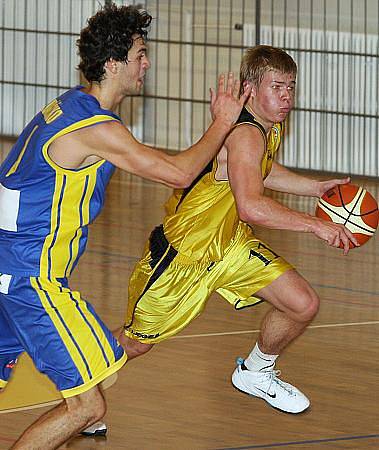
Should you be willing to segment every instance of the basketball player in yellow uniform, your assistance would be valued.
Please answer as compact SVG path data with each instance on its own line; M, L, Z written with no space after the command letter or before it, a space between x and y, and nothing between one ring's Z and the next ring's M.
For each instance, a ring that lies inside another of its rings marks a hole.
M68 278L86 248L89 225L101 211L107 185L116 167L176 188L188 186L220 148L240 112L249 92L238 99L239 86L230 74L225 87L221 76L217 93L212 93L211 99L214 121L201 140L182 154L173 156L138 143L113 111L127 95L139 93L150 65L144 40L152 17L134 7L108 5L89 20L88 25L81 33L78 44L81 61L79 66L89 83L88 87L78 86L62 94L39 112L26 127L0 168L0 390L6 386L18 356L24 351L28 352L38 369L52 380L65 399L61 404L45 414L27 429L12 449L56 449L76 433L95 422L105 414L105 402L98 384L122 367L127 358L125 352L89 303L69 287Z
M167 214L162 224L152 232L142 259L138 262L130 279L128 308L124 328L120 333L119 339L130 358L143 354L155 344L179 332L202 312L211 293L216 291L237 310L252 306L264 300L273 306L263 320L258 341L247 358L240 361L232 376L232 383L239 390L267 401L272 406L288 413L299 413L307 409L310 403L307 397L295 387L281 380L275 368L275 360L288 344L301 334L317 313L320 299L307 281L287 262L265 243L256 238L252 227L256 224L271 228L311 233L335 247L343 243L345 255L349 249L349 241L358 242L344 226L321 220L313 216L292 210L264 195L264 188L296 194L319 197L327 190L338 184L348 183L348 179L319 182L293 173L273 160L282 138L282 123L294 105L297 66L291 57L282 50L267 46L258 46L247 51L243 58L240 73L240 83L252 82L251 95L237 123L219 154L203 171L187 189L175 191L166 206Z

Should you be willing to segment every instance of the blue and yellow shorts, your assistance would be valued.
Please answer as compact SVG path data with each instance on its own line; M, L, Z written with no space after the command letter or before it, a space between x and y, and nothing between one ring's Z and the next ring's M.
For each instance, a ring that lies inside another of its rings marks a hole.
M38 277L19 277L11 275L0 274L0 388L6 385L18 356L25 351L29 354L38 370L50 378L64 397L70 397L87 391L121 368L126 361L127 357L119 343L97 315L91 304L82 299L79 292L73 291L68 287L67 279L45 279Z

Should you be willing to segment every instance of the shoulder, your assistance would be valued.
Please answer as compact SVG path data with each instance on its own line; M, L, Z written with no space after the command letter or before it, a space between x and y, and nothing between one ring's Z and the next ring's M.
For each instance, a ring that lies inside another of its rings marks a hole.
M103 108L96 97L87 93L83 90L83 86L77 86L61 94L56 100L61 108L63 109L67 116L77 119L87 119L96 118L96 121L103 121L112 120L121 122L121 119L113 111Z
M239 127L242 125L248 125L257 128L264 138L265 140L266 138L266 134L264 129L262 125L257 121L252 113L245 107L244 107L241 112L241 113L234 126L234 128Z
M93 151L98 150L102 151L111 150L121 151L124 152L126 147L134 142L135 140L127 128L119 122L115 120L110 120L108 121L103 121L89 124L88 126L81 128L65 136L69 140L76 143L90 147Z
M264 148L267 144L267 138L265 130L261 124L257 121L252 113L244 106L239 117L231 131L226 141L226 145L229 151L230 147L245 148L249 147L251 149L256 146Z

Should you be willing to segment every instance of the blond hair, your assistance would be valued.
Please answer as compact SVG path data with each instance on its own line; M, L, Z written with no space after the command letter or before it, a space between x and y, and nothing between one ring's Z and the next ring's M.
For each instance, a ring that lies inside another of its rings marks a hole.
M258 88L262 81L265 73L271 71L275 71L292 74L296 76L297 70L297 66L291 56L281 49L265 45L260 45L247 49L242 59L240 69L240 95L243 91L245 81L249 81Z

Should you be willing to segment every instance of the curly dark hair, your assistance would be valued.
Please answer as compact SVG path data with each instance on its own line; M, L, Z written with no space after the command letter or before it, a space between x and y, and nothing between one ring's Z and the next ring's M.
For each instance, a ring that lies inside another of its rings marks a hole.
M111 59L127 63L128 52L133 45L133 40L132 36L137 35L146 38L149 26L151 22L152 18L146 11L141 11L135 6L118 6L114 4L107 4L93 16L89 18L87 27L82 30L77 41L78 51L81 60L78 67L89 82L100 82L104 77L105 73L104 64Z

